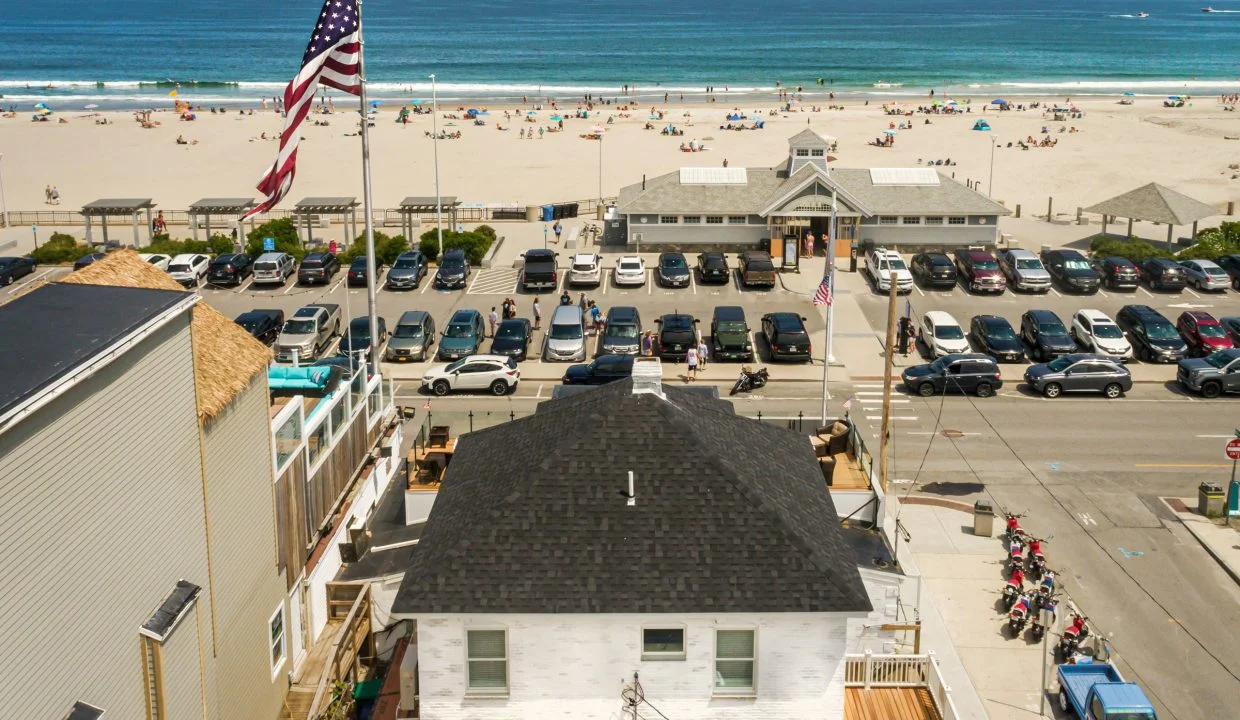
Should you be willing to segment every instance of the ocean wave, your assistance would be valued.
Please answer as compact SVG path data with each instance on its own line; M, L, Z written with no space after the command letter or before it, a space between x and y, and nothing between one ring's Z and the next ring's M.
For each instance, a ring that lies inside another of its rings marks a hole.
M1066 89L1079 88L1103 90L1112 89L1122 90L1126 89L1191 88L1207 89L1216 88L1233 88L1240 87L1240 80L1225 79L1209 80L1168 80L1136 80L1130 81L1118 80L1074 81L1016 82L1001 82L996 85L1002 87L1037 89Z

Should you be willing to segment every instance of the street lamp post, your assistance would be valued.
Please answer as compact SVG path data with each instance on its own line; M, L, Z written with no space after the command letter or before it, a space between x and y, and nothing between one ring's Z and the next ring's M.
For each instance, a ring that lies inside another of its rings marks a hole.
M4 194L2 168L3 154L0 152L0 226L6 227L8 226L7 205Z
M443 255L442 220L442 204L440 190L438 154L438 142L437 119L438 113L436 76L432 73L429 77L432 83L432 106L433 140L434 175L436 198L436 224L438 244L438 253L441 260Z
M603 200L602 186L603 140L603 134L599 132L599 137L598 141L599 147L598 174L598 198L599 204L601 207Z
M997 142L997 137L991 134L990 138L992 145L992 150L990 156L990 162L987 193L988 198L993 197L993 183L994 161L995 150Z

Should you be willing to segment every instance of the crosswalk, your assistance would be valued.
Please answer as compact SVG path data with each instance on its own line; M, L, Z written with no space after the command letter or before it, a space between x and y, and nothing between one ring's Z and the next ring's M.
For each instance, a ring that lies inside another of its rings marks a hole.
M855 386L855 391L852 400L852 408L853 412L876 424L881 421L883 402L883 388L882 383L860 383ZM892 408L892 419L896 421L910 422L918 420L918 416L910 414L912 410L912 400L905 397L893 396L891 400Z
M508 295L515 294L517 290L517 282L520 270L511 268L490 268L477 271L467 289L467 294L482 295Z

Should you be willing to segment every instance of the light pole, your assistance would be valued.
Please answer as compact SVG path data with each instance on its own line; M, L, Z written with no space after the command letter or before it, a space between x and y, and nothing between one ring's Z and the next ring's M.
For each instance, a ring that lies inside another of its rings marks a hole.
M443 253L442 222L442 205L440 191L438 155L438 143L437 118L438 114L436 76L432 73L429 77L432 83L432 110L433 132L434 175L436 198L436 221L438 245L438 256L442 262Z
M600 208L603 202L602 183L603 144L603 133L600 132L598 140L599 148L598 171L598 199Z
M7 205L4 194L2 167L3 154L0 152L0 226L8 227L7 209Z
M997 137L991 134L990 138L992 145L992 150L990 156L990 166L989 171L987 196L991 199L993 192L993 182L994 160L995 150L997 142Z

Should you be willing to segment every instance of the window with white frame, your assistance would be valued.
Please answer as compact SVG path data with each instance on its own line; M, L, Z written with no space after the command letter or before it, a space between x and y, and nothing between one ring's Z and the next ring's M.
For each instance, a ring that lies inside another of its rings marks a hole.
M701 224L702 219L701 216L683 216L683 224Z
M948 219L948 225L965 225L967 221L966 217L962 216L950 216Z
M879 225L893 225L897 224L898 220L898 216L879 216Z
M643 628L642 633L642 660L685 660L685 629L681 628Z
M472 694L505 694L508 690L506 630L467 630L467 662L468 670L467 691Z
M943 218L938 216L925 217L925 225L943 225Z
M907 225L920 225L922 218L918 216L903 216L901 219L902 224Z
M809 157L809 149L800 148L796 150L796 157Z
M678 224L679 220L678 216L660 216L659 220L660 224Z
M706 224L723 224L724 220L723 216L706 216Z
M748 216L738 216L734 215L728 217L728 224L737 225L743 225L748 224Z
M825 154L823 149L813 149L810 154L814 157L823 157Z
M755 631L751 629L745 630L716 630L715 649L715 693L744 693L751 694L755 688L755 667L756 663L755 644Z
M269 641L271 664L271 672L273 676L280 670L286 656L285 623L285 609L282 603L269 620Z

